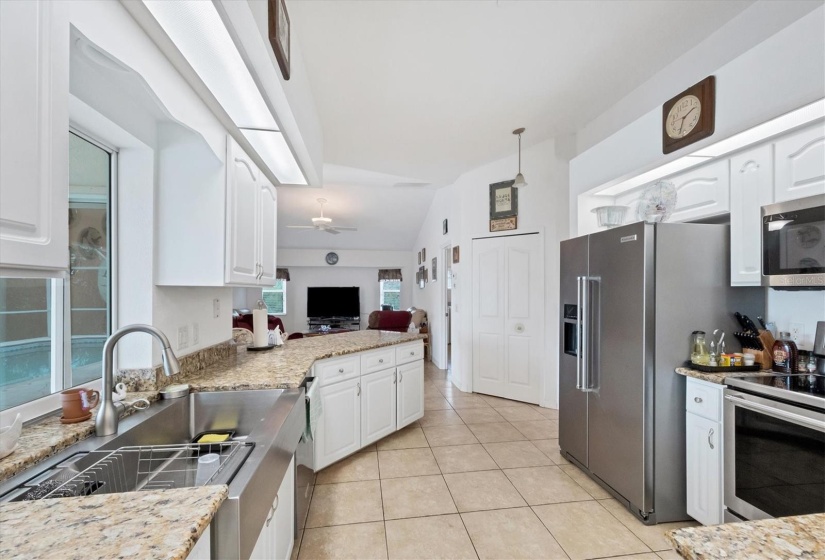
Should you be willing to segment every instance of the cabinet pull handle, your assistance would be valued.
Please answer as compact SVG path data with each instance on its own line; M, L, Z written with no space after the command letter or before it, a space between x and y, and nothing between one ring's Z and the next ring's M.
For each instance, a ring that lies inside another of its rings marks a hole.
M266 521L266 527L269 527L271 522L278 507L279 501L279 496L276 496L276 499L272 506L271 506L269 514Z
M708 438L708 442L710 449L714 449L714 445L711 438L714 434L714 429L712 428L709 429Z
M360 381L357 385L357 396L360 396L361 394L361 386Z
M397 383L397 379L398 375L397 373L398 372L394 373L394 379L393 383L395 384Z
M703 401L703 399L702 398L697 396L698 397L694 397L694 401L697 403L702 403Z
M399 382L403 381L403 375L401 371L398 372Z

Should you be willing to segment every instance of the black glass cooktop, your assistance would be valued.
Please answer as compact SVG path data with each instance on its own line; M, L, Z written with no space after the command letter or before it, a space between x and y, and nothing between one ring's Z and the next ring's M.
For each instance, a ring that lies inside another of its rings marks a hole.
M724 381L727 385L753 392L768 395L777 398L804 403L825 409L825 375L819 374L776 374L774 375L745 377L737 378L728 378Z

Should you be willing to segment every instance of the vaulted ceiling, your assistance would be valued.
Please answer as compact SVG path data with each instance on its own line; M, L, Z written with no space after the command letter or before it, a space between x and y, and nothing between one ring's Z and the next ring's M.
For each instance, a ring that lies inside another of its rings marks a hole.
M517 149L511 130L525 126L524 145L576 131L751 4L751 0L706 1L698 0L574 0L537 1L523 0L432 0L291 0L288 5L295 38L299 41L323 129L325 163L334 165L331 174L325 170L326 182L337 183L342 169L354 170L345 175L354 184L360 171L365 182L380 173L391 178L375 182L370 197L378 197L386 207L397 200L398 182L420 182L439 186L451 183L460 173L512 153ZM432 197L430 190L421 189L419 197ZM321 195L303 192L309 201ZM283 216L292 222L298 216Z

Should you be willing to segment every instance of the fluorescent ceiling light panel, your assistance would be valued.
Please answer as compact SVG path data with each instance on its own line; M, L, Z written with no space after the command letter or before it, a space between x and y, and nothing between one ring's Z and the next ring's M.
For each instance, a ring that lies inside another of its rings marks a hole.
M212 2L207 0L144 0L144 3L178 49L237 126L274 130L278 130L277 124L263 97Z
M307 181L291 152L281 132L275 131L241 128L242 133L259 155L264 162L275 175L282 184L306 185Z

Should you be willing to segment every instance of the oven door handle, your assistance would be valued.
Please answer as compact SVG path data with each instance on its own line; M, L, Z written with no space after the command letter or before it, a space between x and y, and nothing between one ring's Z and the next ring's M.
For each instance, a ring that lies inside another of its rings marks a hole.
M747 409L768 414L768 415L787 420L796 424L804 425L817 430L825 432L825 422L820 421L797 414L788 412L775 408L746 400L741 397L728 395L724 398L730 401L736 406L740 406Z

